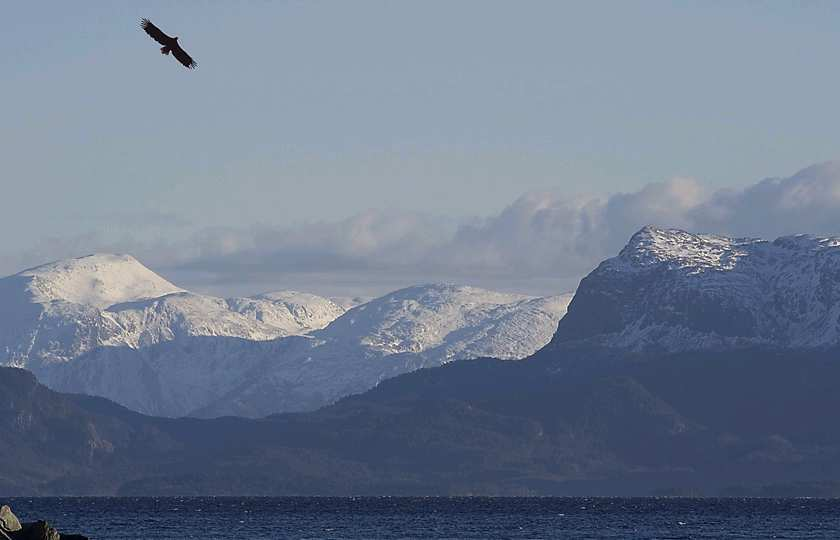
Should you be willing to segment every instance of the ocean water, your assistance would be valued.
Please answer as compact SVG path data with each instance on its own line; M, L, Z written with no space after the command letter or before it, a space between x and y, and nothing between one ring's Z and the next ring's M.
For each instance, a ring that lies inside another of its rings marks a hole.
M840 500L823 499L559 498L199 498L18 498L5 500L22 520L46 519L61 531L84 533L95 539L316 539L496 538L517 539L562 538L655 538L659 539L748 538L840 538Z

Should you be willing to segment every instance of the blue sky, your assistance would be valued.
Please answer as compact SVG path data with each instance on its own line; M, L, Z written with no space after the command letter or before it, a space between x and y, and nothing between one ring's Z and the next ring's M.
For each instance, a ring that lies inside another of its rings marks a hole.
M314 222L340 223L371 210L457 222L500 214L523 194L548 191L570 198L637 192L649 184L683 176L698 179L706 189L742 188L770 176L788 176L806 166L838 157L840 4L829 2L749 2L361 1L347 2L17 2L4 7L5 30L0 34L3 113L0 135L0 237L4 271L43 258L112 248L127 251L142 243L147 252L217 230L296 230ZM162 55L137 25L146 16L179 40L200 64L192 73ZM157 250L156 265L166 266L168 250Z

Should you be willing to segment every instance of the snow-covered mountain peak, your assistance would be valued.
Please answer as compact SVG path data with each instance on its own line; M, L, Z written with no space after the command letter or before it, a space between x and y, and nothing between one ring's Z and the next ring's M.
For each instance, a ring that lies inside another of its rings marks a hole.
M731 269L747 254L749 250L760 244L768 244L764 240L745 238L735 239L721 236L696 234L677 229L664 229L651 226L646 226L634 235L616 258L606 261L608 265L619 266L623 270L641 270L654 265L665 263L674 268L690 268L699 271L706 269Z
M586 341L609 346L637 350L660 349L673 351L715 349L737 346L824 347L840 344L840 238L805 235L785 236L772 241L731 238L646 227L635 235L617 257L607 260L582 281L567 315L560 324L554 343Z
M503 319L521 316L533 316L536 310L555 316L564 314L570 296L538 298L523 295L497 292L474 287L448 284L426 284L399 290L349 310L317 335L328 338L357 342L374 350L389 354L408 352L417 353L445 344L450 336L469 328L475 330L476 326L492 324L497 335L503 334ZM531 344L528 336L523 334L520 341L527 347Z
M121 347L138 348L176 339L200 336L219 336L261 341L303 334L322 328L346 310L329 299L314 295L289 291L269 293L252 298L220 298L189 292L169 282L144 266L130 255L97 254L84 257L59 261L32 268L0 280L0 363L38 370L39 366L68 362L97 347Z
M83 257L58 261L20 272L17 276L29 279L28 289L31 293L35 302L44 303L59 301L88 305L99 309L103 309L115 304L138 301L184 291L147 268L130 255L106 254L95 254Z

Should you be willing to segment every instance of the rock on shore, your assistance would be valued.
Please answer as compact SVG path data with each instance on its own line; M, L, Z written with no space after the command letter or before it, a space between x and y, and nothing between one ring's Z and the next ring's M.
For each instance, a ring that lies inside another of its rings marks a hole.
M45 521L39 521L28 523L21 523L7 504L0 507L0 539L7 540L88 540L88 537L77 534L61 534Z

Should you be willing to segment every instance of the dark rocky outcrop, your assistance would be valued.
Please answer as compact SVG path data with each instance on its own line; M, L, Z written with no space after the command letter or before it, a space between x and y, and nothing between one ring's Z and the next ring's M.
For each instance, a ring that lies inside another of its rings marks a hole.
M29 523L21 523L7 504L0 507L0 539L7 540L89 540L86 536L75 534L61 534L46 522L42 520Z

